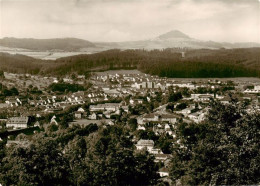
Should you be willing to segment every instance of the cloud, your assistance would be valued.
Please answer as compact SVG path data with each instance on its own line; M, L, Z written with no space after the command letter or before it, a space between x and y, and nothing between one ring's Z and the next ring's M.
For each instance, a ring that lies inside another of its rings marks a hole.
M94 41L116 41L135 40L152 38L173 29L178 29L196 38L205 40L228 41L256 41L260 42L259 36L260 30L259 16L260 12L260 3L256 0L162 0L66 0L0 0L1 13L0 24L1 24L0 37L10 36L17 37L34 37L39 38L62 37L77 37Z

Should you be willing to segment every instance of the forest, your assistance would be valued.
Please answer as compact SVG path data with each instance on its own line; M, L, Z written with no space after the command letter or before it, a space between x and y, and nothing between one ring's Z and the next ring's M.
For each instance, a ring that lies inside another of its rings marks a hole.
M187 78L218 77L260 77L260 48L250 48L248 49L227 49L211 50L207 49L193 50L187 50L185 53L185 57L182 57L181 53L170 49L146 51L144 50L125 50L123 51L115 49L93 54L79 55L56 59L55 61L47 60L41 60L19 55L13 55L1 53L0 58L0 68L5 71L12 72L62 76L74 73L79 74L84 74L95 71L111 70L116 69L137 69L142 72L163 77Z
M6 146L6 140L0 141L0 183L4 185L168 185L160 179L157 172L160 167L159 163L154 162L154 155L148 153L145 149L140 151L135 148L134 135L139 139L153 139L157 136L151 131L144 132L136 129L136 121L127 117L126 120L118 118L117 123L113 126L90 124L84 127L63 125L58 126L54 124L48 126L31 136L20 134L16 136L16 140L27 142L23 145L16 145ZM200 123L186 123L180 120L176 125L176 136L174 140L162 135L157 140L164 152L172 155L169 166L171 184L190 185L255 185L260 183L259 172L260 156L259 151L260 147L259 136L260 117L259 112L247 113L243 104L239 104L236 99L232 99L233 104L224 105L217 101L212 101L210 110L206 120Z
M107 128L98 128L96 124L91 124L82 128L75 126L71 128L57 130L57 128L51 126L44 132L34 135L29 146L25 147L16 147L14 146L4 150L3 142L0 142L1 149L0 152L0 183L7 185L141 185L149 185L157 183L159 177L157 173L158 168L154 161L154 157L144 151L140 152L134 152L133 145L131 138L128 138L128 132L121 126L114 126ZM20 134L17 138L24 140L29 140L26 135Z

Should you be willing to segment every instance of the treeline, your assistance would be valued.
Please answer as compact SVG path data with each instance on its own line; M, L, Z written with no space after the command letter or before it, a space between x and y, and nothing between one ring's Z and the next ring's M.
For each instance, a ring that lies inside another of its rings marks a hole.
M64 93L65 91L70 92L84 91L86 89L82 86L77 84L63 83L54 83L52 84L47 88L54 92L60 92Z
M13 87L9 89L5 86L0 83L0 99L4 97L10 96L14 96L19 95L19 90L18 92L17 88Z
M16 54L14 55L6 53L1 53L0 51L0 70L3 71L11 73L21 73L26 74L24 73L35 74L44 74L46 69L50 69L57 65L56 63L52 61L44 60L37 59L23 55Z
M89 72L119 69L137 69L143 72L164 77L188 78L213 77L260 77L260 48L249 48L247 49L227 49L213 50L203 49L186 51L184 59L182 55L170 49L146 51L144 50L127 50L123 51L115 49L94 54L84 55L79 55L61 58L54 61L39 60L19 55L13 56L6 54L0 54L0 69L11 72L13 71L30 73L35 74L50 74L59 76L63 76L74 73L79 74L85 74Z
M236 65L224 63L220 63L198 62L189 62L185 61L181 62L161 61L162 62L157 62L153 64L143 64L140 68L140 70L146 73L154 75L157 75L161 77L180 78L198 78L217 77L221 78L222 77L258 77L259 75L259 70L252 69L244 67L243 65Z
M61 58L56 60L59 63L63 63L62 67L58 67L53 69L53 72L51 69L50 73L54 73L60 75L66 75L64 74L75 72L79 74L85 74L85 72L102 70L125 69L136 69L138 65L142 60L144 58L140 55L140 51L130 50L125 51L115 50L111 50L103 52L89 55L80 55Z

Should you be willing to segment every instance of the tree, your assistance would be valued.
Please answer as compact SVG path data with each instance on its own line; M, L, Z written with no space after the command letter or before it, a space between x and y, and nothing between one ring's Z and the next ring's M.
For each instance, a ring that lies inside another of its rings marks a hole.
M212 101L207 121L199 124L189 123L191 124L181 123L177 129L177 136L179 139L180 144L174 145L179 148L174 149L171 170L171 177L173 181L181 180L182 184L195 185L207 185L211 184L216 185L245 185L258 184L260 181L258 174L259 173L260 153L259 154L260 145L259 141L260 135L259 128L260 130L260 116L259 112L247 113L244 107L235 102L228 105L224 105L219 102Z
M173 93L175 92L170 92L168 100L168 102L175 102L181 99L182 99L182 95L181 92L179 92Z
M129 118L128 124L130 127L131 131L135 131L137 128L138 127L137 120L136 118L131 118L130 120Z
M11 94L15 96L15 95L19 95L19 93L17 89L18 88L13 87L11 89L10 88Z
M158 147L162 150L163 153L167 154L171 154L172 152L173 137L168 134L164 134L160 135L160 136L157 142Z
M153 185L157 183L159 178L157 165L154 161L154 157L145 151L139 152L135 152L132 139L127 128L120 125L110 126L98 128L96 124L90 124L82 129L80 126L73 126L66 129L60 129L57 131L49 131L36 134L30 138L30 144L24 145L7 147L0 151L0 183L6 185Z
M70 174L67 160L63 156L61 151L57 147L56 143L53 139L40 138L32 145L26 148L13 146L15 147L8 149L7 156L3 159L2 164L0 171L0 180L2 184L9 185L63 185L69 183L69 176Z
M168 103L166 107L167 110L171 110L172 113L174 110L174 104L172 103Z
M0 79L4 79L5 78L3 70L0 70Z
M133 148L133 144L130 139L126 137L128 132L123 128L119 126L111 126L105 129L102 129L98 132L88 137L87 144L88 149L86 159L86 164L89 169L90 180L87 182L92 185L148 185L155 184L159 178L157 172L158 168L154 162L153 157L148 154L136 153L135 155Z
M48 131L53 132L58 130L58 126L55 124L51 124L47 127Z
M181 103L177 105L176 108L178 110L182 110L186 108L187 106L187 104L185 103Z

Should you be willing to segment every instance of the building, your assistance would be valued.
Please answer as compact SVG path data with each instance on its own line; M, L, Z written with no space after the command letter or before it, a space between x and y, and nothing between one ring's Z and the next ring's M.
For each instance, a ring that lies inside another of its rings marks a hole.
M91 104L89 108L90 112L104 111L106 110L115 112L117 110L121 107L121 104L119 103L106 103L104 104L92 105Z
M214 98L214 94L191 94L191 99L193 99L195 101L205 102L209 102L211 98Z
M14 117L10 118L7 120L6 127L9 128L27 128L29 124L29 117Z
M170 160L171 156L170 154L155 154L154 157L155 155L155 160L153 161L158 162L165 162L166 160Z
M83 115L83 113L78 111L76 111L74 115L76 119L82 119Z
M164 122L173 124L176 123L177 119L178 116L171 114L164 114L158 115L160 114L155 114L151 113L153 114L148 114L143 117L143 123L150 122Z
M145 148L146 148L148 152L151 152L153 150L154 146L154 141L152 140L144 140L142 139L138 141L136 145L137 150L141 150Z
M97 119L97 115L94 113L90 115L89 118L91 120L96 120Z
M54 115L51 119L50 124L53 124L58 125L59 120L60 122L59 118L58 118Z
M160 177L168 177L169 176L169 172L168 168L165 167L161 168L158 172L160 175Z

